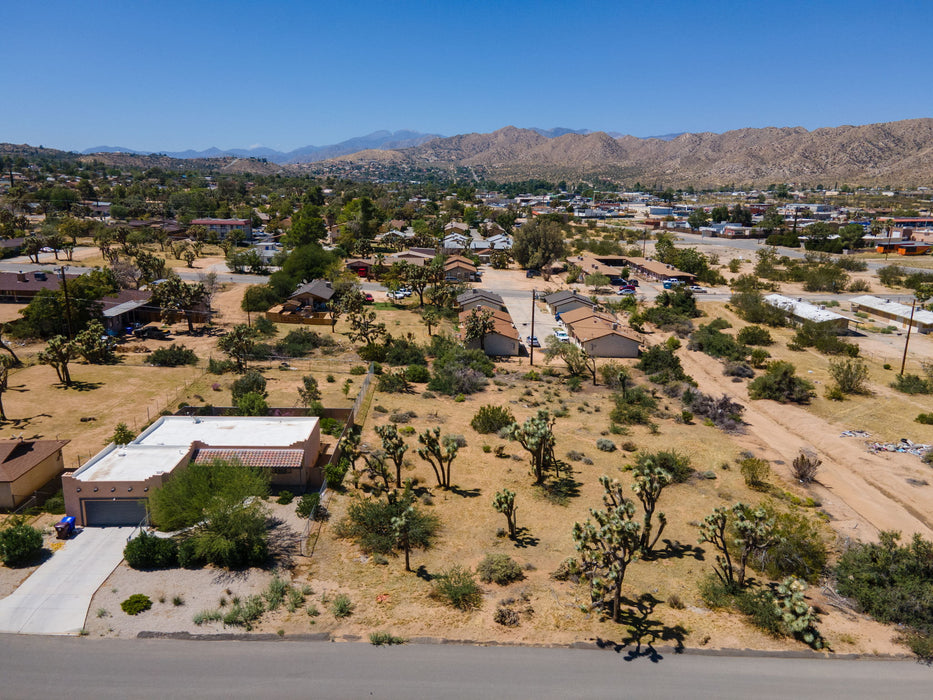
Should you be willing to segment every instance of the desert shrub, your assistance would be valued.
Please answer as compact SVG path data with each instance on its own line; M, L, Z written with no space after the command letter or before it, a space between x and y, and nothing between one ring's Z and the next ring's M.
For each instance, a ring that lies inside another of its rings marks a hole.
M235 399L236 415L245 416L263 416L268 415L269 409L268 405L263 395L255 392L249 392Z
M208 373L220 375L226 373L235 372L237 367L235 362L231 360L217 360L213 358L209 358L208 363Z
M222 621L224 625L235 626L241 626L248 630L252 630L254 622L260 619L265 610L265 605L262 596L258 595L253 595L248 597L245 601L235 601L227 613L223 615Z
M436 599L440 600L457 609L465 611L479 607L482 601L482 590L475 580L471 572L458 565L439 574L434 580L431 595Z
M736 339L740 344L755 346L768 346L773 344L773 338L768 330L758 325L750 325L741 329L738 333Z
M515 422L515 419L511 411L506 406L492 405L485 405L480 407L471 420L471 427L477 432L481 434L497 433L504 428Z
M494 622L506 627L514 627L520 625L520 615L518 611L511 607L504 605L498 605L494 613Z
M753 367L759 369L766 367L768 359L771 357L770 353L766 350L760 347L751 348L748 359L749 364Z
M854 280L848 284L847 291L850 292L871 292L871 286L868 281L863 279Z
M628 368L614 360L612 360L599 367L599 375L602 383L610 389L615 390L621 387L628 377Z
M275 344L274 349L276 354L287 357L302 357L321 347L331 347L336 345L336 341L328 335L324 335L303 328L299 328L289 332L286 336Z
M907 373L896 376L894 380L891 384L892 388L907 394L929 394L933 393L933 380L929 380L914 374Z
M158 348L149 355L148 359L149 363L155 366L168 367L172 367L197 364L198 360L196 353L192 350L187 348L183 345L173 344L166 348Z
M475 393L485 388L487 378L493 376L495 366L480 349L467 350L451 339L444 336L437 335L432 337L430 352L435 357L432 369L432 378L428 385L429 390L453 396Z
M779 309L766 303L762 294L757 291L744 291L732 295L730 303L738 315L746 321L753 324L763 324L773 327L781 327L787 324L785 313Z
M260 335L264 337L274 337L278 332L277 325L268 318L262 315L257 317L255 321L252 322L252 328Z
M725 394L718 398L691 389L683 393L682 400L694 414L707 420L720 429L730 431L738 429L741 424L744 407L733 400Z
M233 401L236 402L247 394L257 394L263 398L267 397L266 387L267 383L266 380L260 372L255 370L250 370L234 381L231 386L231 390Z
M878 543L853 543L840 557L835 570L838 592L856 600L862 610L882 622L901 624L927 638L933 638L933 544L916 534L908 545L899 545L900 532L880 532Z
M427 365L424 349L419 345L413 341L402 338L393 338L387 344L388 348L383 361L387 364L395 366L408 365Z
M634 425L638 424L645 425L649 423L653 413L657 408L657 401L644 387L635 387L622 392L617 392L614 396L615 407L610 413L610 419L615 423L623 425Z
M688 378L683 369L680 360L668 346L658 345L650 348L642 355L635 367L650 376L659 375L669 379L666 381L683 381Z
M139 570L151 570L171 568L178 565L178 549L177 544L173 539L159 537L142 531L139 535L128 542L124 549L124 559L131 568Z
M779 541L767 550L753 552L749 562L754 569L777 581L788 576L793 576L815 584L826 568L828 560L827 548L820 530L814 522L805 515L794 511L780 512L771 503L765 503L763 507L774 524L773 534Z
M919 413L915 419L916 422L927 425L933 425L933 413Z
M769 364L764 374L753 380L748 387L751 399L769 399L784 403L790 402L806 404L814 394L812 383L796 376L794 364L784 361L775 361Z
M795 478L804 483L810 484L814 479L818 469L822 462L815 454L801 451L792 463L792 472Z
M337 532L340 537L352 539L367 553L390 554L396 550L397 538L392 526L392 519L401 516L407 509L412 508L408 514L409 526L408 536L412 545L427 548L436 536L441 523L436 516L430 513L426 513L413 504L410 496L404 496L384 500L368 499L357 499L349 504L345 518L338 525Z
M690 457L675 450L661 450L654 453L640 452L636 455L636 463L639 468L644 467L648 461L655 467L664 470L670 474L674 483L684 483L692 476L695 471L691 465Z
M430 381L431 376L428 369L425 365L415 364L411 364L405 370L405 377L409 382L422 383L426 383Z
M321 432L332 437L339 437L344 429L345 423L339 419L327 417L320 418Z
M400 645L406 642L404 638L392 635L391 633L383 631L377 631L371 633L369 636L370 643L375 646L396 645Z
M66 511L62 490L60 490L52 496L48 498L42 506L43 513L44 512L57 515L63 515Z
M477 566L477 574L483 583L494 583L504 586L524 578L524 574L521 566L509 556L504 554L488 554Z
M152 602L149 597L143 594L133 594L121 603L121 608L126 614L134 616L152 608Z
M701 580L699 586L700 596L711 609L734 609L748 616L751 623L772 636L778 637L782 636L780 615L774 604L774 599L768 590L738 588L725 583L715 576L711 575Z
M43 543L41 531L25 522L23 517L14 517L6 521L0 532L0 558L6 566L15 567L30 563L35 560L42 548Z
M812 322L806 321L800 326L795 334L791 344L799 348L812 347L824 355L846 355L850 357L856 357L859 352L858 346L843 340L831 330L823 328Z
M744 378L753 378L755 374L753 369L747 364L744 362L729 361L724 364L723 371L723 376L728 376Z
M299 517L306 518L311 518L315 516L318 507L320 503L320 493L315 492L305 494L299 498L296 508L296 513Z
M339 619L348 617L353 613L355 606L347 594L338 594L333 601L330 609L335 618Z
M336 462L327 463L324 468L324 476L328 487L337 490L341 489L343 481L349 469L349 464L345 459L341 459Z
M382 392L389 393L411 393L411 386L404 370L387 372L378 376L377 383L377 389Z
M397 410L391 413L389 417L389 421L396 424L406 424L418 417L416 412L408 410L405 411Z
M723 319L716 319L710 323L700 326L690 337L688 349L701 351L713 357L739 361L743 360L748 355L748 349L740 344L730 335L723 333L722 329L729 326Z
M349 374L354 375L365 375L367 372L367 368L363 365L355 365L349 369Z
M608 452L612 452L617 449L615 444L613 441L606 438L599 438L596 442L596 447L601 451Z
M747 486L754 489L761 489L766 486L766 481L770 473L770 466L767 460L750 456L744 458L739 462L740 470Z
M276 499L276 503L280 505L288 505L293 501L295 497L294 493L288 490L281 491Z

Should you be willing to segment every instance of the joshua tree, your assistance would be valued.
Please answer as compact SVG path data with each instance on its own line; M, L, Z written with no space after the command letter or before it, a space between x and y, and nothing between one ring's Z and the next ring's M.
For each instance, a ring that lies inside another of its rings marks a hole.
M507 488L495 494L492 505L496 511L504 514L507 519L509 537L514 539L516 535L516 515L517 507L515 503L515 493Z
M445 435L441 440L439 427L435 427L431 429L427 429L419 435L419 442L424 446L417 449L418 456L431 464L437 479L438 486L446 490L450 488L451 478L451 466L458 453L459 445L456 438L451 435Z

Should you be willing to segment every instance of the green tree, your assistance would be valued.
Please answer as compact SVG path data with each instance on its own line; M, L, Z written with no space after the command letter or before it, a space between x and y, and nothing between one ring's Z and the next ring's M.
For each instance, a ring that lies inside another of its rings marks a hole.
M517 507L515 501L516 497L516 493L506 488L496 493L492 503L494 509L498 512L502 513L507 519L509 538L515 539L517 530L516 517Z
M53 366L61 383L68 387L72 386L72 381L68 365L77 355L75 344L62 336L55 336L49 339L45 349L39 353L38 358L39 362Z
M439 487L448 490L451 485L451 466L458 453L459 447L457 438L452 435L445 435L441 439L439 426L432 429L427 429L419 435L419 441L423 447L417 449L418 455L432 466Z
M567 253L565 241L565 235L561 225L554 221L537 218L523 226L515 232L513 240L512 254L517 263L522 267L528 269L540 269L547 275L547 269L550 264L565 257Z
M377 316L375 312L370 310L362 310L358 312L353 312L348 315L348 321L350 329L346 334L353 342L365 342L367 346L371 345L380 338L387 334L386 328L384 323L376 321Z
M551 334L545 341L544 361L546 365L556 358L562 359L571 377L576 377L590 374L595 387L597 383L597 375L596 358L589 356L582 347L574 343L559 340Z
M25 522L25 518L21 516L15 516L5 522L0 532L0 558L6 566L14 567L30 563L37 557L42 548L42 535L39 530Z
M116 341L107 335L103 326L96 318L89 323L86 329L77 334L73 342L76 352L82 356L88 364L111 364L117 361L115 351Z
M767 367L765 373L752 381L748 387L750 399L769 399L784 403L792 402L804 404L809 403L811 397L815 394L812 383L796 376L794 364L784 361L772 361Z
M464 338L467 342L475 340L479 340L480 348L485 353L485 337L496 329L492 310L487 307L480 306L472 309L466 317L464 323Z
M556 458L554 452L556 441L553 431L555 418L551 417L547 410L540 409L536 415L528 419L522 424L514 423L506 429L508 438L519 443L529 454L531 465L531 471L538 485L543 484L551 473L558 474L566 467L563 462Z
M401 470L404 463L404 456L409 447L393 424L388 425L376 426L375 430L382 442L382 449L395 466L396 476L396 488L402 488Z
M310 407L316 402L320 401L321 397L321 393L316 378L310 375L306 375L302 377L302 385L298 390L300 403L305 406Z
M0 356L0 421L4 422L8 420L4 408L2 399L4 393L8 390L9 371L13 363L11 358L4 356Z
M440 316L436 308L432 307L423 309L422 314L422 322L427 328L429 336L433 336L433 328L437 326L440 322Z
M257 394L264 398L268 396L266 389L267 381L261 373L255 370L251 370L246 372L232 383L231 388L231 393L232 399L235 403L246 394L253 393Z
M730 215L728 207L724 205L720 205L713 208L710 213L711 220L715 223L720 223L728 220Z
M132 442L136 436L134 432L130 430L126 423L121 422L116 425L115 430L110 439L111 442L117 445L126 445Z
M432 514L423 512L416 506L409 482L403 491L394 490L387 495L386 500L366 499L355 499L348 505L346 518L340 523L340 531L342 535L355 540L364 551L381 554L389 554L405 548L412 549L427 549L432 546L440 526L438 518ZM392 520L401 516L405 518L404 528L395 528ZM399 534L404 534L404 541L400 540Z
M207 295L207 291L202 283L186 284L176 273L170 273L164 281L155 286L152 292L152 303L161 308L163 318L172 321L179 315L183 316L188 325L188 331L193 334L194 330L193 321L195 310L205 302Z
M622 584L629 564L638 558L641 544L640 525L634 520L635 510L634 503L623 496L622 484L604 475L599 480L604 489L603 500L605 508L601 510L590 509L591 520L573 525L572 536L579 554L584 577L590 583L592 602L603 605L608 594L610 599L612 621L620 622Z
M248 359L252 354L258 334L256 330L245 324L238 324L225 335L219 338L217 345L218 349L228 355L236 364L237 372L244 372L247 366Z
M610 278L603 274L599 273L587 274L585 280L585 284L593 288L594 292L598 291L600 287L604 287L610 284Z
M269 407L264 397L260 393L252 392L248 392L238 398L235 402L237 410L237 414L243 416L266 416L269 412Z
M710 219L709 214L702 208L697 208L689 214L687 221L691 228L691 229L695 231L709 223Z
M650 555L654 547L661 536L667 521L664 513L658 513L658 529L653 538L653 518L662 490L674 480L671 473L659 466L653 456L637 460L633 468L633 490L641 502L644 512L644 517L640 543L640 551L645 555Z

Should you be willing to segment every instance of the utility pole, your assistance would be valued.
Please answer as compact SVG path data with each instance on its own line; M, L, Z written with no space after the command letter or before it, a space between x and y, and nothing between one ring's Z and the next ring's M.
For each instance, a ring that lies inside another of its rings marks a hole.
M533 366L534 348L534 343L535 333L534 326L535 312L536 290L533 289L532 298L531 327L530 333L531 333L529 344L530 366Z
M910 338L916 303L916 297L912 303L910 319L908 324L907 335L905 339L905 343L900 371L900 376L903 376L905 368L908 346Z
M71 308L70 299L68 294L67 283L65 273L65 267L61 265L60 269L61 279L65 305L66 323L67 331L69 340L73 340L73 334L71 322Z

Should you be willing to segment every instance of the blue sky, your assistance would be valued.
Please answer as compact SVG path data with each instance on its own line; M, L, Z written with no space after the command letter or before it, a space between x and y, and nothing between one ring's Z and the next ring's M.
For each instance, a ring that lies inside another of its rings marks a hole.
M724 131L741 127L794 126L813 128L933 116L933 71L923 43L933 26L933 3L928 0L736 2L694 0L489 2L247 1L230 0L8 1L0 3L3 67L0 71L0 141L73 149L112 144L146 151L264 146L283 150L332 143L382 129L448 134L491 131L506 125L585 128L645 136L685 131Z

